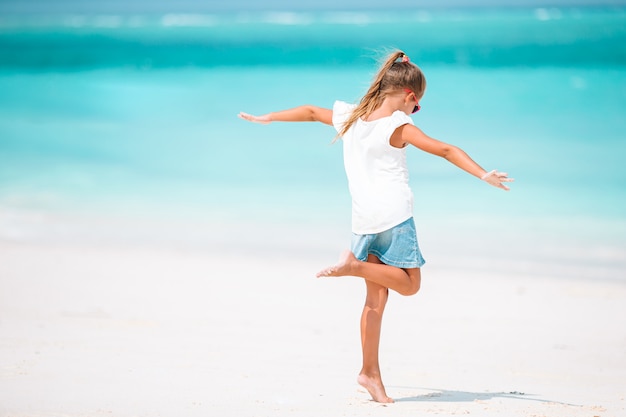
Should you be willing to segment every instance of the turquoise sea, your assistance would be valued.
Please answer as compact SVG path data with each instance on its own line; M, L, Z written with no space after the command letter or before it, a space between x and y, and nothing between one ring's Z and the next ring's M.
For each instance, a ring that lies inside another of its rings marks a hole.
M626 279L626 8L512 8L507 9L275 12L197 14L45 15L0 16L0 241L23 242L159 242L204 250L284 250L329 252L349 244L349 203L339 144L331 145L335 132L326 126L309 124L254 125L237 119L239 110L258 114L307 103L331 107L334 100L356 101L365 90L376 68L376 57L387 48L402 48L425 72L429 88L413 121L433 137L460 146L485 168L504 170L516 179L509 194L489 187L436 157L411 149L408 154L421 244L428 261L436 265L457 260L459 265L498 266L498 259L512 259L522 273L544 261L551 274L589 279Z

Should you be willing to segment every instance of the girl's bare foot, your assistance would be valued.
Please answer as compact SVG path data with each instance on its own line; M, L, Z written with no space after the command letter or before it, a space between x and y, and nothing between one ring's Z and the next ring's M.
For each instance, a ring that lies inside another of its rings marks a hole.
M367 390L372 397L374 401L382 403L394 403L394 400L386 395L385 389L380 378L376 379L363 374L360 374L357 379L357 382Z
M341 255L339 260L337 264L333 266L324 269L316 274L316 277L336 277L350 275L351 270L353 264L359 262L351 251L345 250Z

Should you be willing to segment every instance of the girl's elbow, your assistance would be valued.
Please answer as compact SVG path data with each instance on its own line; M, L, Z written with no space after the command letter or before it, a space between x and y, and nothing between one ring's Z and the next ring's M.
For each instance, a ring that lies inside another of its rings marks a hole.
M456 154L458 154L459 148L455 146L446 144L442 147L441 151L441 155L439 155L449 161L452 157L453 159Z
M330 110L323 108L314 106L310 106L310 111L311 121L319 122L327 124L332 125L332 113Z
M304 106L306 110L306 117L307 121L318 121L318 116L319 118L317 107L311 105L308 105Z

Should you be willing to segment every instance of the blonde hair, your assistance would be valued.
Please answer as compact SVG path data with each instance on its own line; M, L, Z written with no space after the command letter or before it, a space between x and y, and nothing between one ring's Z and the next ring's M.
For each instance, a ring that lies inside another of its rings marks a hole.
M366 118L381 105L386 96L406 88L415 93L419 100L422 96L426 88L426 81L422 72L419 67L409 61L408 56L402 51L398 50L389 54L381 66L366 94L362 98L360 102L346 121L338 135L342 137L358 119L364 117Z

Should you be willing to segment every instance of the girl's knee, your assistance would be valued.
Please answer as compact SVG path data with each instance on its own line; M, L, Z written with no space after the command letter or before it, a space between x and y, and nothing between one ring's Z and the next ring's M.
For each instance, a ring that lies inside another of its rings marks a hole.
M384 308L388 299L388 289L383 287L382 286L379 290L375 291L368 291L366 298L365 305L373 309Z
M402 295L408 296L416 294L420 290L421 282L421 274L419 268L416 269L406 270L409 280L406 290Z
M412 280L409 286L407 293L403 295L411 296L409 295L414 295L419 291L420 287L420 280Z

